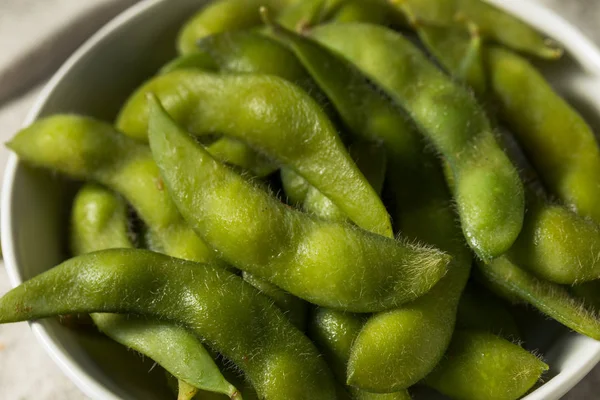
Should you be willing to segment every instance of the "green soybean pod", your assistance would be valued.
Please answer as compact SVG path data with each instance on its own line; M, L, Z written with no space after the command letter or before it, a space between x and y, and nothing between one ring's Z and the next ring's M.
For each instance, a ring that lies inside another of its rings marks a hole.
M527 188L527 208L522 231L513 246L508 252L509 257L519 266L551 282L570 285L600 278L600 264L596 255L600 248L600 231L597 224L575 214L563 206L552 204L532 188ZM433 29L423 26L419 28L420 34L427 46L449 70L454 75L461 80L466 78L460 74L459 59L467 57L469 36L452 29L446 29L447 33L443 34L444 29L440 28L432 34ZM523 175L531 175L537 182L537 174L526 169ZM542 138L538 137L539 142L548 142L547 138L551 137L549 133ZM519 111L523 114L529 114L535 105L531 103L526 112ZM511 149L512 145L508 143L504 148ZM513 154L508 155L513 159L519 159ZM540 106L546 102L539 99ZM480 94L485 94L480 90L476 91ZM529 187L534 186L532 181Z
M574 285L569 288L571 293L576 297L582 300L588 306L592 308L597 311L600 310L600 281L596 280L596 281L587 282L582 284Z
M316 100L331 117L335 118L325 96L311 78L293 53L279 42L257 32L243 31L232 31L209 36L199 41L198 46L202 53L209 57L214 62L221 73L255 73L275 75L283 78L301 87ZM232 159L236 165L241 165L248 169L252 170L255 175L262 176L272 172L271 168L273 164L248 147L242 148L232 143L233 139L224 137L212 145L209 151L214 155L224 151L228 153L222 157ZM288 168L281 167L281 177L284 188L293 203L299 204L303 203L303 196L287 191L293 191L297 185L304 186L307 191L310 186L303 178ZM244 157L235 153L243 151L248 154ZM330 201L325 197L321 197L324 202L331 205ZM249 164L254 158L255 164Z
M221 73L249 73L274 75L285 79L297 85L306 91L325 111L334 120L335 116L326 97L312 79L303 66L292 52L276 40L265 35L249 31L233 31L210 36L203 39L198 43L199 48L213 59Z
M488 292L467 287L461 297L458 308L457 317L457 328L463 330L471 330L486 331L505 338L515 340L521 337L517 324L513 316L503 302Z
M295 2L295 0L218 0L208 4L189 19L180 30L177 41L177 46L179 53L183 55L195 52L197 41L202 38L213 34L233 30L241 30L255 27L261 24L261 20L258 12L259 6L267 6L275 12L278 12Z
M280 310L267 298L237 276L220 268L173 258L145 250L121 249L98 252L73 258L8 292L0 301L0 323L6 323L36 319L77 312L85 313L102 312L135 314L171 321L187 328L240 368L255 388L261 399L320 399L335 400L334 378L312 343L290 323Z
M527 393L538 381L543 373L548 370L548 366L536 356L509 341L489 333L465 330L457 330L454 335L446 357L424 381L428 385L453 399L470 400L517 400Z
M129 315L102 313L92 313L92 318L98 329L114 340L152 359L166 370L177 378L192 387L180 392L180 397L193 398L189 395L200 390L223 394L232 399L242 399L240 392L223 377L211 356L202 345L200 339L186 329L171 322L144 317L140 317Z
M348 384L368 391L379 392L392 392L407 388L418 382L428 374L442 358L450 341L454 327L458 302L470 271L471 257L467 250L461 250L460 236L450 236L455 226L450 202L436 204L434 200L420 208L404 208L404 222L400 218L402 232L410 237L436 245L448 251L454 257L448 273L432 290L422 297L397 309L379 313L369 318L354 343L348 366ZM426 234L434 222L436 227L436 233Z
M327 109L327 105L323 101L324 97L293 54L277 41L256 32L243 30L224 32L208 36L197 42L198 52L182 56L172 62L163 68L163 72L170 72L187 68L191 68L206 71L217 71L221 73L255 73L276 75L296 84L301 87ZM259 177L268 175L277 169L271 160L241 142L229 137L222 137L209 146L209 151L220 159L228 161L232 164L251 171L255 175Z
M306 180L291 170L287 168L282 167L280 172L283 188L288 200L291 205L299 206L303 204L306 198L308 192L311 186Z
M109 248L133 248L132 236L127 215L127 204L120 196L97 184L85 184L78 192L74 200L71 215L70 247L73 254L78 255Z
M331 22L339 23L358 22L367 22L380 25L404 28L408 26L406 19L388 0L350 0L341 5L332 17Z
M517 265L539 277L554 283L571 285L600 279L600 261L598 255L600 251L600 227L594 222L581 217L560 205L553 205L533 196L528 194L528 208L522 232L512 248L507 252L506 256Z
M199 389L222 393L234 399L241 399L236 388L227 382L210 356L197 337L183 328L168 322L128 315L108 314L91 314L91 318L98 329L117 342L152 359L180 380L180 399L192 398ZM127 209L125 201L113 192L96 184L86 184L79 191L74 200L71 218L71 242L72 251L75 256L112 248L132 248L129 232Z
M583 216L600 223L600 149L593 132L578 112L556 93L541 74L525 59L504 49L493 47L487 51L487 60L492 92L500 107L501 116L513 129L513 133L525 151L545 185L554 196Z
M479 98L484 98L488 89L488 74L484 63L485 53L484 43L477 26L471 23L468 24L468 31L454 27L441 26L417 20L409 7L405 6L404 9L414 28L425 47L441 64L449 73L470 86Z
M177 57L165 65L159 70L158 74L166 74L176 70L187 69L199 69L209 71L216 71L218 67L210 55L202 51L196 51L196 52Z
M348 365L348 383L370 391L390 391L403 389L417 382L433 369L443 355L452 335L458 300L469 275L471 256L462 244L462 234L456 227L450 198L436 159L425 151L418 133L398 108L387 98L375 90L355 67L319 44L275 26L275 32L287 41L311 74L331 100L350 132L360 139L382 142L388 151L389 169L388 181L392 184L397 203L395 220L403 234L414 240L439 246L453 256L448 274L425 296L398 309L379 313L369 319L355 341ZM431 230L429 226L436 226L437 230ZM423 341L422 337L429 337L429 341Z
M377 143L358 141L349 146L349 153L359 169L377 193L381 193L386 171L386 163L387 159L384 147ZM330 200L314 187L310 187L307 191L306 196L303 202L303 209L308 212L330 221L344 221L348 219L346 215Z
M277 41L255 32L243 31L232 31L209 36L199 41L198 46L200 52L195 54L201 54L211 59L220 73L256 73L276 75L296 84L303 88L317 100L325 98L292 53ZM244 143L230 137L222 137L210 145L207 149L212 155L225 162L229 161L235 165L251 171L256 176L265 176L276 170L276 165L265 156L255 151ZM305 327L307 305L298 299L275 286L246 273L244 277L253 285L274 299L277 305L283 309L295 324L302 329ZM289 175L295 175L287 180L300 180L308 187L308 182L288 169L282 168ZM284 178L284 185L290 185ZM327 198L327 205L333 205ZM182 56L184 60L190 56Z
M164 103L168 113L188 131L197 134L218 132L242 140L253 148L295 171L330 199L360 227L388 236L391 231L391 223L386 209L379 197L351 159L332 124L317 103L298 87L278 77L258 75L217 75L187 70L175 72L155 78L138 90L130 99L122 111L118 126L131 136L146 137L148 125L148 107L146 95L152 92Z
M283 10L277 17L278 23L290 29L301 32L311 27L322 23L330 19L341 6L347 2L347 0L303 0ZM270 10L267 4L260 4Z
M39 120L20 132L6 145L12 150L25 162L62 173L71 178L98 182L121 194L133 207L152 233L154 250L189 260L218 262L216 253L203 242L186 223L177 209L165 187L156 164L148 147L123 135L108 124L90 118L71 115L58 115Z
M353 343L365 322L365 317L358 314L352 314L330 309L321 308L317 308L312 315L310 325L310 337L317 345L323 353L325 358L339 381L345 382L346 378L346 368ZM384 394L367 392L354 388L348 388L354 400L407 400L411 397L406 390Z
M546 315L554 319L560 323L577 332L600 341L600 320L595 311L587 307L584 302L572 296L565 287L540 279L520 268L506 257L501 257L485 264L481 263L478 269L478 278L490 289L502 297L513 303L523 303L531 305Z
M524 208L524 198L523 187L516 169L495 140L490 123L481 107L477 103L468 90L455 83L431 63L426 58L414 45L400 35L383 27L354 23L318 27L311 32L311 37L347 58L385 90L390 96L406 109L428 139L447 161L453 173L455 199L464 235L470 245L481 258L488 259L501 255L512 246L522 227Z
M207 146L207 151L216 158L227 164L240 168L244 171L248 171L253 175L260 178L271 174L277 170L277 166L272 160L248 147L244 142L230 137L223 137Z
M479 26L483 36L489 38L510 48L546 59L556 59L562 55L562 50L553 41L546 38L526 23L486 2L481 0L392 0L392 3L399 7L409 7L417 18L429 23L433 23L444 26L464 26L464 20L472 21Z
M375 311L391 307L413 299L428 291L443 275L450 257L434 249L409 245L356 228L349 224L328 222L312 218L306 214L291 209L214 159L186 132L177 127L155 97L149 97L151 109L150 140L152 151L171 194L179 209L195 230L227 260L241 269L269 281L299 297L319 305L359 312ZM356 281L355 276L366 276Z
M306 303L300 299L286 292L280 288L268 282L258 278L244 271L242 275L244 280L256 288L261 292L273 300L276 305L288 316L290 320L299 330L304 331L306 330L308 309Z

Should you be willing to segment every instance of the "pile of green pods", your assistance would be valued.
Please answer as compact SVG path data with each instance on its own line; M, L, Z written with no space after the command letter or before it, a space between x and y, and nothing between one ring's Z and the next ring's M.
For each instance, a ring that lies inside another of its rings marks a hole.
M456 400L517 400L535 388L550 368L539 354L523 348L522 328L513 314L523 312L519 304L527 304L574 331L600 341L600 148L588 123L552 88L530 60L546 64L562 56L562 48L523 22L481 0L216 0L203 7L182 27L176 44L179 54L128 97L115 121L102 121L83 115L54 115L39 120L17 133L7 145L23 162L83 183L73 201L69 229L72 258L15 288L0 299L0 323L87 313L100 333L154 361L165 371L165 381L177 399L372 400L410 399L414 386L426 386Z

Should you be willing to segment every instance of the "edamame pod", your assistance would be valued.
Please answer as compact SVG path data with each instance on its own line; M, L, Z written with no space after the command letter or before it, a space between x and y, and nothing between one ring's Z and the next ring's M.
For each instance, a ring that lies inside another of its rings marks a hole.
M367 312L390 308L415 298L426 292L443 276L450 257L436 250L406 244L364 231L345 223L331 223L313 218L286 206L214 159L186 132L177 127L155 97L149 97L151 115L149 136L152 151L171 194L181 212L198 233L219 251L223 258L245 271L267 280L295 295L318 305L358 312ZM365 276L358 281L355 276Z
M600 265L597 254L600 250L600 231L597 224L575 214L564 207L552 204L533 188L535 182L531 182L526 194L527 202L527 209L522 230L518 238L508 253L511 260L521 267L551 282L570 285L600 278ZM457 79L466 80L460 70L460 59L468 58L469 38L453 29L446 29L445 40L442 27L432 33L432 29L423 25L419 27L420 34L427 46ZM553 147L548 138L557 136L547 132L542 136L537 137L537 145ZM525 166L524 180L537 181L537 174ZM527 106L520 102L518 113L530 115L536 104L530 103L525 113L521 107ZM597 154L598 164L600 168L600 154L592 136L593 146L585 154ZM589 177L587 184L594 186L589 179L594 180L594 176L586 171L583 175L575 170L572 174ZM520 158L509 150L515 146L508 142L504 147L508 149L509 156L514 160ZM538 107L546 107L546 97L538 101ZM561 159L560 168L567 169L565 159ZM509 101L508 107L517 110L513 102ZM537 75L532 66L526 70ZM480 89L476 91L481 95L485 94ZM579 158L570 157L578 163ZM534 91L527 91L526 97ZM507 140L503 135L500 140ZM541 158L536 153L534 157ZM600 189L600 179L597 185ZM592 188L588 193L594 193Z
M394 188L398 211L395 219L403 233L412 239L440 246L454 257L448 274L425 296L396 310L381 313L370 318L356 339L348 364L348 383L366 390L382 392L403 389L417 382L433 369L443 355L452 335L458 299L469 275L471 256L462 244L462 235L456 228L450 198L435 158L426 153L417 133L396 105L376 90L355 67L319 44L275 26L275 32L286 39L304 65L331 100L350 132L360 139L382 142L387 149L390 168L388 177ZM423 337L429 337L429 341L423 341Z
M248 147L245 143L236 139L228 137L222 137L211 144L207 146L207 151L216 158L227 164L240 168L244 171L248 171L256 177L264 177L271 174L278 169L276 164L270 159Z
M337 23L360 22L366 22L379 25L403 28L409 26L402 13L398 12L390 2L386 0L350 0L340 6L330 21Z
M306 180L288 168L281 168L281 179L283 187L289 203L292 205L299 206L305 201L307 194L311 186Z
M191 399L199 389L225 394L233 399L241 399L237 389L224 379L210 355L204 348L197 337L185 329L172 323L135 316L114 314L96 314L90 316L98 329L117 342L150 358L159 364L180 381L180 399ZM132 248L129 232L127 209L125 202L113 192L96 184L86 184L78 193L74 199L71 221L71 235L72 251L75 256L113 248Z
M153 239L152 248L170 255L191 260L217 262L217 256L213 249L209 248L193 231L183 219L165 188L161 176L148 147L117 132L109 124L89 118L72 115L58 115L39 120L20 132L6 145L12 150L25 162L65 174L70 178L95 181L111 188L122 195L133 207L141 218L149 228Z
M127 215L127 204L120 196L97 184L85 184L78 192L73 202L71 217L70 247L73 254L78 255L109 248L133 248L132 236Z
M582 300L588 306L597 311L600 311L600 281L599 280L588 282L570 287L570 292L576 297Z
M495 47L488 50L487 55L491 89L500 106L501 115L510 125L516 138L523 148L549 191L581 215L590 218L600 225L600 149L592 130L579 114L554 91L542 75L525 59L504 49Z
M170 74L154 78L135 93L124 108L118 124L125 132L138 137L146 137L148 125L148 107L146 95L153 92L161 101L170 115L188 131L196 134L219 133L242 140L252 147L294 170L326 196L360 227L385 235L391 235L391 224L387 211L378 196L351 159L330 121L316 103L298 87L278 77L258 75L216 75L192 71L176 71Z
M301 32L311 27L324 22L331 18L339 8L347 2L347 0L303 0L289 7L288 7L277 16L278 23L292 30ZM265 7L271 9L265 4L261 4Z
M478 27L471 23L468 31L452 27L441 27L433 24L420 21L414 16L409 7L402 7L411 20L412 25L428 52L432 54L451 75L468 84L480 99L485 96L488 88L488 76L484 60L485 48Z
M311 329L310 333L311 337L316 343L323 353L326 360L333 369L334 373L341 382L345 382L346 378L346 367L350 354L353 342L359 333L365 321L364 317L357 314L351 314L329 309L321 308L317 308L312 316L310 325ZM409 400L410 396L406 390L384 394L367 392L354 388L348 388L354 400Z
M202 38L213 34L233 30L240 30L255 27L261 24L261 20L258 12L259 6L267 6L275 12L278 12L295 2L295 0L218 0L208 4L208 5L199 11L186 22L179 33L177 41L177 47L180 54L187 54L195 52L197 41Z
M275 75L285 79L299 86L321 105L330 118L335 119L335 115L330 106L326 97L312 79L292 52L276 40L254 32L240 31L236 32L228 32L210 36L200 41L198 45L205 52L211 55L217 64L220 71L228 73L255 73ZM285 189L298 183L308 189L310 185L300 176L286 167L282 167L281 178ZM339 215L344 214L325 196L317 195L318 199L332 210L336 210ZM218 146L229 138L225 137L216 142L213 146ZM260 163L251 168L254 172L262 167ZM228 148L229 144L225 142L221 147ZM318 193L318 189L312 188L313 193ZM253 151L248 148L249 153Z
M425 383L453 399L470 400L517 400L527 393L537 382L543 373L548 370L548 366L537 357L511 342L489 333L464 330L459 330L454 335L449 348L447 357L443 359L433 372L425 378Z
M232 399L242 399L239 391L222 376L211 356L202 345L199 338L186 329L171 322L151 318L120 314L98 313L92 313L92 318L97 327L110 338L152 359L170 373L193 388L212 392L225 394Z
M359 169L377 193L381 193L386 170L386 151L380 144L364 142L356 142L349 146L349 153ZM347 216L330 200L314 187L309 187L306 194L303 204L303 209L308 212L330 221L343 221L347 220Z
M162 67L159 72L159 74L166 74L176 70L187 69L198 69L208 71L216 71L218 67L210 55L205 52L198 51L193 53L187 54L176 58Z
M417 196L422 204L407 199L407 195L414 196L415 191L409 191L403 198L396 194L398 207L401 211L396 219L403 234L415 239L438 246L453 256L448 273L433 289L422 297L397 309L376 314L369 319L360 332L354 343L348 367L348 384L366 390L376 392L391 392L407 388L418 382L430 372L442 358L451 339L454 327L458 302L469 275L471 260L470 254L462 245L460 233L456 227L449 197L446 193L446 202L442 202L444 197ZM423 180L424 174L420 174L415 182L423 188L431 182ZM407 181L402 179L403 185L397 188L397 193L407 189ZM440 193L444 192L443 181L440 174L438 181Z
M299 330L304 331L306 330L308 308L306 303L300 299L286 292L280 288L266 281L257 278L244 271L242 275L244 280L256 288L261 292L273 300L276 305L288 316L290 320Z
M392 0L392 3L399 7L408 6L417 18L426 22L444 26L465 27L464 21L471 21L480 27L482 35L515 50L531 54L542 58L553 59L559 58L562 54L562 49L551 40L547 39L528 24L482 0Z
M429 140L447 161L453 173L454 193L464 235L471 246L481 258L488 259L501 255L511 247L521 230L524 211L524 192L517 171L495 140L491 126L484 112L469 92L438 70L415 46L398 34L385 28L366 24L351 24L327 25L313 29L311 36L326 46L338 52L352 62L379 85L395 100L406 109Z
M506 257L501 257L488 263L479 265L479 277L486 286L509 301L515 303L528 303L550 317L562 324L577 332L600 341L600 321L596 312L586 307L584 303L570 295L567 289L559 285L540 279L521 269Z
M171 321L184 326L241 368L262 399L318 399L335 400L335 387L332 374L310 341L291 324L279 309L267 298L237 276L220 268L177 259L143 250L107 250L73 258L9 291L0 301L0 323L6 323L43 318L62 314L102 312L138 314Z
M562 206L549 204L540 199L528 194L528 208L521 234L506 256L520 267L542 278L555 283L571 285L600 279L600 227L594 222L583 218Z

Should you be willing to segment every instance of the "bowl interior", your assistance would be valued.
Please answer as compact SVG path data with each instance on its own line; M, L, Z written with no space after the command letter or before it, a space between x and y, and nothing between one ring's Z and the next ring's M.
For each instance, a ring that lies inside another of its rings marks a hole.
M174 45L177 28L204 2L197 0L145 0L113 21L73 56L57 74L30 115L28 123L39 117L56 113L78 113L112 121L127 96L145 79L154 74L161 65L175 55ZM2 245L12 283L16 285L56 265L67 257L67 219L75 184L54 175L30 168L20 163L12 155L5 180L3 206ZM167 399L172 397L165 385L164 374L148 360L141 362L136 354L93 333L70 330L52 319L32 324L34 331L58 364L89 396L98 399ZM600 357L600 344L588 338L568 332L559 325L531 312L525 312L523 319L530 322L525 334L528 347L541 350L552 369L547 378L547 383L528 396L530 400L559 398L590 370ZM587 72L570 56L559 62L540 65L555 87L588 118L596 132L600 132L600 76ZM552 31L551 23L546 32L560 40L561 32ZM435 394L424 392L418 398L438 398ZM571 52L579 51L564 43Z

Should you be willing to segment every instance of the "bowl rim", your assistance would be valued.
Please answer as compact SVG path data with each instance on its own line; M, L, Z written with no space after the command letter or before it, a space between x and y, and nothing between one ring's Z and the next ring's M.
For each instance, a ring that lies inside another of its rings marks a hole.
M485 0L523 20L550 37L560 37L559 41L569 53L589 75L594 75L600 82L600 49L573 24L564 19L546 6L536 1L508 0ZM99 44L137 16L170 0L146 0L135 4L122 12L101 28L73 53L50 79L38 96L22 125L27 126L38 118L55 88L65 79L73 67ZM118 398L70 357L54 340L41 322L28 322L37 340L63 372L85 395L97 400L120 400ZM13 236L13 220L10 211L12 207L12 193L19 161L15 153L10 153L5 169L0 202L0 218L1 244L5 266L11 286L15 287L24 282L16 258ZM600 342L589 339L591 344L596 344L595 349L586 352L580 366L563 371L525 397L526 400L541 400L560 397L565 394L587 375L600 360Z

